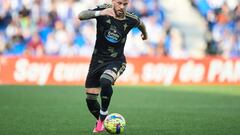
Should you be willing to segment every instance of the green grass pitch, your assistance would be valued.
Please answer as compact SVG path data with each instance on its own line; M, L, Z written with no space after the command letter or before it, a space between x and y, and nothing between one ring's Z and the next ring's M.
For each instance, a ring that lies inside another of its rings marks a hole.
M127 122L126 135L240 135L240 86L172 86L168 87L158 86L145 86L140 87L134 86L130 87L124 86L115 87L110 108L110 112L117 112L123 115ZM85 99L84 88L80 86L19 86L0 86L0 135L91 135L95 121L88 111L86 106ZM100 135L105 135L105 132Z

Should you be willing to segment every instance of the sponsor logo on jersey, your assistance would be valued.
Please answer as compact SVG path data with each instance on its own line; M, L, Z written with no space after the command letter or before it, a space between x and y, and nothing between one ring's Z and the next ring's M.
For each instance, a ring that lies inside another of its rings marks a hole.
M109 30L108 30L104 33L105 37L109 42L113 43L117 43L121 40L122 36L117 30L116 27L112 26L111 26Z

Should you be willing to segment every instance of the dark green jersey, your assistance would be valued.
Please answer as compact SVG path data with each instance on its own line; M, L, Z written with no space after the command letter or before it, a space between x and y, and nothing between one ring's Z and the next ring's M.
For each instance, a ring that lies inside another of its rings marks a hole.
M124 48L127 37L128 32L134 27L137 27L140 23L140 21L138 17L128 12L127 12L124 20L119 20L114 18L110 16L100 16L96 17L97 23L97 32L95 46L93 54L93 59L95 59L99 61L111 61L115 60L126 61L125 59L124 52ZM111 7L111 5L110 5L104 4L106 5L99 6L95 9L92 10L96 11L103 10L103 9Z

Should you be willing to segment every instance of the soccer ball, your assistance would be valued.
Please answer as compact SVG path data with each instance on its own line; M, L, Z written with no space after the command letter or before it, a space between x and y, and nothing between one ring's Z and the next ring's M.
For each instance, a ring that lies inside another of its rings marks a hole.
M104 122L104 126L107 132L109 132L111 134L119 134L123 133L126 125L126 122L124 118L121 114L115 113L111 113L113 114L109 114L106 118Z

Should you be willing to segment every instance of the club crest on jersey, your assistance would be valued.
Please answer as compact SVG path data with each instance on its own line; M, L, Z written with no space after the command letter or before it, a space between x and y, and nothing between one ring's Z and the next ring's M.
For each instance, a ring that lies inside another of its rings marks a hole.
M113 43L117 43L121 40L122 36L119 32L118 32L116 27L111 25L110 29L108 30L104 33L105 37L109 42Z

